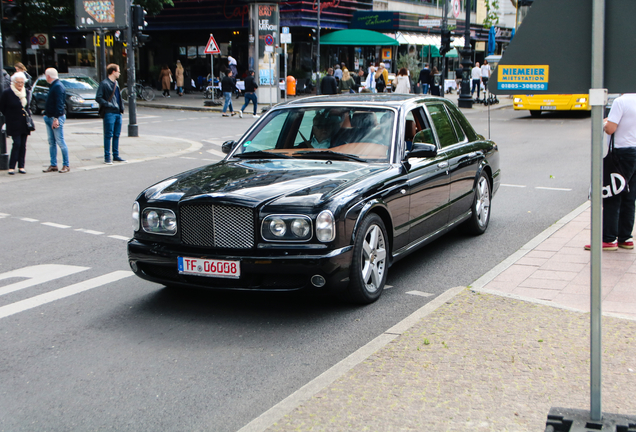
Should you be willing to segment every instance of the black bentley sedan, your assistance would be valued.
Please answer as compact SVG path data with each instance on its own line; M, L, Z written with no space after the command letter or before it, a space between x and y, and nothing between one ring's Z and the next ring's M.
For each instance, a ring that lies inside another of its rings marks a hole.
M134 236L128 243L129 264L138 277L172 287L193 287L275 291L314 288L335 290L357 303L371 303L381 296L391 264L457 226L477 235L485 232L489 224L491 200L500 183L498 146L477 133L454 104L442 98L417 95L361 94L307 98L276 106L252 126L238 142L224 142L225 160L172 176L143 191L132 205Z

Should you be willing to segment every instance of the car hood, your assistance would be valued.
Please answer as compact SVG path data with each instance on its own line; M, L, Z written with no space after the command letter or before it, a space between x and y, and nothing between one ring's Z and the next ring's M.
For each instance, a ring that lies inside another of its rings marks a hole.
M354 183L359 181L380 170L387 169L388 165L373 165L352 162L287 159L275 159L271 160L224 161L184 173L176 177L168 179L146 190L145 197L149 200L189 201L198 200L213 200L219 203L257 207L267 203L282 206L290 204L305 206L315 206Z
M88 90L70 89L66 89L67 94L76 95L77 95L85 99L91 100L95 99L96 94L96 90Z

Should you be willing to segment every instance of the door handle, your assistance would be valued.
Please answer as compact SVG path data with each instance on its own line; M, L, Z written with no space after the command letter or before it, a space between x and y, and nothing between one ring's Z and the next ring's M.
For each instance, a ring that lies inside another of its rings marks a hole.
M448 162L441 162L437 164L438 168L447 168L448 166Z

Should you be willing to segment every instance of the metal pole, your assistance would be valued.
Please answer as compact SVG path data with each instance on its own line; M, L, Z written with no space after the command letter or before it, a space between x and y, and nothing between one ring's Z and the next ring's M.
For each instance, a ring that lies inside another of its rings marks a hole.
M602 170L603 148L603 111L604 107L600 104L594 104L592 108L592 123L591 176L592 186L591 199L591 289L591 346L590 391L591 401L590 416L592 420L598 421L602 420L601 386L601 335L601 287L602 259L601 255L602 233ZM592 22L591 77L591 88L595 90L604 88L604 38L605 16L605 0L593 0Z
M9 156L7 152L6 141L6 134L4 129L0 133L0 170L9 170ZM4 51L4 46L2 32L0 27L0 74L1 74L4 69L3 59ZM0 91L4 91L4 77L0 76ZM5 122L4 116L0 112L0 130Z
M268 57L269 59L269 69L268 73L269 77L269 100L270 110L272 106L272 88L274 84L274 79L272 68L272 62L271 64L272 57L274 53L272 51Z
M472 108L473 102L470 92L470 81L472 62L472 51L470 41L470 0L466 0L465 5L466 12L465 23L465 31L464 35L465 41L463 50L461 51L462 59L461 63L463 68L460 95L458 101L458 106L464 108Z
M106 69L106 65L105 42L105 29L99 29L98 33L100 40L100 45L99 43L100 49L100 75L101 73L100 81L107 78Z
M316 32L317 44L317 48L316 71L317 71L316 78L316 85L317 83L316 92L317 95L321 94L320 89L320 35L321 21L320 23L321 15L321 1L317 0L317 28Z
M446 68L446 52L443 53L442 60L441 82L441 86L440 95L445 98L445 78L447 73ZM448 0L445 0L443 10L442 31L446 31L448 27L447 23L448 5Z
M211 58L211 82L212 80L211 84L213 88L212 95L212 102L214 106L215 100L215 92L214 77L213 58L214 54L210 54ZM221 83L218 84L221 85Z
M128 26L126 31L127 47L127 69L128 104L129 115L128 136L131 137L139 137L138 130L136 112L136 100L137 96L135 90L136 75L135 70L135 45L133 42L133 25L132 0L128 0L128 7L129 15Z
M287 102L287 43L285 43L284 46L284 85L285 91L284 89L285 97L285 102Z

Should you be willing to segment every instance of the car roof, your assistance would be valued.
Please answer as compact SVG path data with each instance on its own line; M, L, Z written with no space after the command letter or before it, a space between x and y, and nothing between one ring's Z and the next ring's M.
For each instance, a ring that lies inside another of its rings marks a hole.
M327 95L303 98L285 103L278 104L277 107L291 107L303 105L324 104L353 104L357 105L362 104L375 104L387 107L398 108L407 104L422 102L426 100L447 100L443 98L418 94L377 93L376 93L361 93L357 94Z

